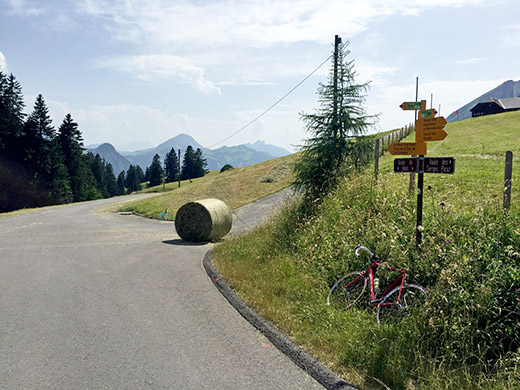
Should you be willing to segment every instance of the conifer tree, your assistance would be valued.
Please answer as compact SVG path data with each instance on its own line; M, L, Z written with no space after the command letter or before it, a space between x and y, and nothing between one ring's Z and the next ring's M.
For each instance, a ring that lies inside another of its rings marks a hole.
M54 163L51 158L58 156L53 151L53 141L56 136L56 131L52 125L52 121L50 118L48 109L42 94L37 96L32 113L29 116L25 128L25 145L27 149L26 157L33 171L36 178L47 183L51 183L51 173Z
M105 167L105 174L106 186L107 196L110 197L118 195L119 189L118 190L118 185L114 174L113 167L111 163L106 163L106 161L104 165Z
M177 154L173 147L166 155L164 163L165 169L165 180L167 183L172 182L178 180L179 170L179 163L178 159Z
M190 145L189 144L184 154L182 167L181 174L181 180L185 180L194 178L194 172L195 154L192 146Z
M336 187L340 178L353 171L353 162L358 158L360 149L371 148L371 143L361 136L375 123L376 117L367 114L363 107L365 100L365 93L369 87L368 83L358 84L355 80L355 74L353 61L347 61L346 56L351 53L347 50L348 40L344 45L337 36L333 57L333 65L327 84L320 84L318 91L320 107L314 114L302 114L306 129L311 135L302 148L300 157L295 164L295 188L303 193L307 201L311 202L321 199Z
M16 79L13 74L6 76L0 70L0 156L4 156L19 162L23 161L23 132L24 120L26 115L23 111L25 105L21 85Z
M118 194L119 195L124 195L125 193L125 171L121 171L118 176L117 178Z
M199 147L195 152L194 159L194 167L193 178L202 177L207 173L206 169L207 163L206 159L203 156L202 151Z
M161 184L164 176L164 171L161 165L160 157L157 153L153 158L152 164L150 166L148 172L148 178L149 182L148 186L151 187L156 186Z
M86 158L84 154L83 141L81 133L76 122L74 122L70 114L67 114L59 128L58 133L58 137L65 164L70 178L71 187L74 201L83 201L97 198L99 193L96 189L94 176L86 163Z

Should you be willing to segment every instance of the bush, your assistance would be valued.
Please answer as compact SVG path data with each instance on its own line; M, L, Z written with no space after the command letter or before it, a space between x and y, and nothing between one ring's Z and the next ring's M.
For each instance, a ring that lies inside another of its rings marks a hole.
M221 173L228 170L234 169L234 167L232 165L228 164L225 165L221 168L220 173Z

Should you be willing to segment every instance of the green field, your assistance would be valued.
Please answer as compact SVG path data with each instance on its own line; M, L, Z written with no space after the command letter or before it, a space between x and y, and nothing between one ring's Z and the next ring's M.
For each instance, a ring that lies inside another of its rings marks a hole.
M276 220L247 236L228 240L214 249L213 255L217 268L246 301L312 354L351 382L369 389L517 389L520 378L520 270L520 163L514 163L512 206L507 214L502 209L505 150L512 150L517 159L520 154L520 112L473 119L445 126L448 136L443 142L431 142L428 146L428 156L452 156L456 158L456 169L453 175L425 175L423 245L419 251L415 243L416 196L408 191L410 175L393 173L393 157L386 155L381 161L379 179L375 182L372 166L363 174L345 178L344 184L324 202L314 216L302 215L297 205L284 210ZM366 268L369 258L355 258L353 249L358 242L378 252L389 264L410 269L410 279L427 287L431 298L424 310L395 325L377 326L373 309L363 306L339 313L324 304L329 287L345 272Z

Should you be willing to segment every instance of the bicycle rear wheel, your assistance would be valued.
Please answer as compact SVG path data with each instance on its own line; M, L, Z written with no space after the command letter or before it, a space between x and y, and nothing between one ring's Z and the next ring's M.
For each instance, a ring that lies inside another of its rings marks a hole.
M378 305L377 314L377 320L378 324L393 321L399 321L405 316L414 312L428 301L428 295L423 287L416 284L406 284L402 287L400 299L399 298L400 287L397 287L387 294Z
M362 272L351 272L338 280L331 288L327 297L327 305L330 305L339 310L346 310L348 309L357 302L363 293L366 287L367 279Z

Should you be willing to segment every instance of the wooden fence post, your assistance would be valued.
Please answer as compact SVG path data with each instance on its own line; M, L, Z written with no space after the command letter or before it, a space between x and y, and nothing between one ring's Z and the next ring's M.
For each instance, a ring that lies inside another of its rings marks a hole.
M505 169L504 184L503 207L507 212L510 209L511 199L512 173L513 153L507 150L505 158Z
M380 143L380 139L376 139L375 146L374 159L375 157L375 181L377 182L378 177L379 155Z

